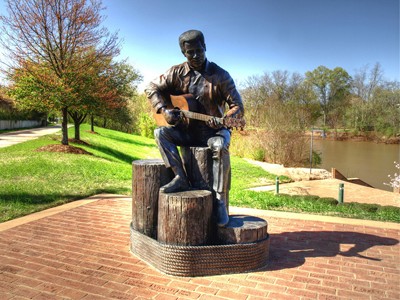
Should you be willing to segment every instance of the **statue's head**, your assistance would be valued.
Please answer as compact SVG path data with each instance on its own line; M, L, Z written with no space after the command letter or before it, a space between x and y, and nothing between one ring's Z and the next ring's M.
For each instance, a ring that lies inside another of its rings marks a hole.
M195 70L199 70L203 68L206 58L205 54L206 50L206 47L203 32L196 30L190 30L181 34L179 38L179 43L181 50L183 54L187 59L189 63Z

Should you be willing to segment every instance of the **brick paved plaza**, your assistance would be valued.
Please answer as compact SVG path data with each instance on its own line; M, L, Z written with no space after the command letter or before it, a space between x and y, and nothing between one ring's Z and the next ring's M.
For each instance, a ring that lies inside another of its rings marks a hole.
M400 247L398 243L400 232L399 224L335 218L232 208L230 213L250 213L264 218L268 221L271 238L269 265L263 269L252 273L190 278L168 276L151 267L129 252L129 225L131 217L131 198L115 195L101 195L84 201L79 201L13 221L0 224L0 299L241 299L245 300L272 299L400 299Z

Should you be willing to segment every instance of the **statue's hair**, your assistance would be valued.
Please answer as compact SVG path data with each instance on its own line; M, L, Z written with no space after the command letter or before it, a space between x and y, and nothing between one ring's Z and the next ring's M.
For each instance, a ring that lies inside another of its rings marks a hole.
M180 35L179 38L179 44L182 52L184 52L184 43L188 42L193 42L199 40L203 46L204 47L205 47L205 43L204 36L202 32L198 30L188 30Z

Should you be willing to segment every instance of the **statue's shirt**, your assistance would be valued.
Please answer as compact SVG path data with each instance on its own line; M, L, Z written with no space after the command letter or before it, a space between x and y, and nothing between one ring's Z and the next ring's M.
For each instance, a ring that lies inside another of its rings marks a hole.
M214 63L206 61L204 70L198 71L191 68L187 62L173 66L163 74L151 82L145 91L154 109L158 111L161 107L166 106L170 95L192 94L195 99L201 104L201 112L213 116L220 117L224 116L226 105L228 105L229 110L235 115L242 115L244 110L242 100L229 73Z

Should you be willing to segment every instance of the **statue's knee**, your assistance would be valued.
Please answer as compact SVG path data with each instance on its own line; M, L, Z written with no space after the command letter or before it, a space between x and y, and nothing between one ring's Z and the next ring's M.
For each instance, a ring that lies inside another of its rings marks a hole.
M225 144L224 139L221 137L212 137L214 138L210 138L208 142L208 145L212 151L214 160L215 159L217 159L221 157L221 153L226 153L228 152L228 148Z
M156 140L159 140L165 138L167 136L166 127L159 127L155 129L154 130L154 136Z
M155 128L154 131L154 136L156 140L159 140L161 135L161 127L157 127L159 128Z
M208 140L208 145L212 150L213 151L219 151L223 149L223 138L219 137L213 137Z

